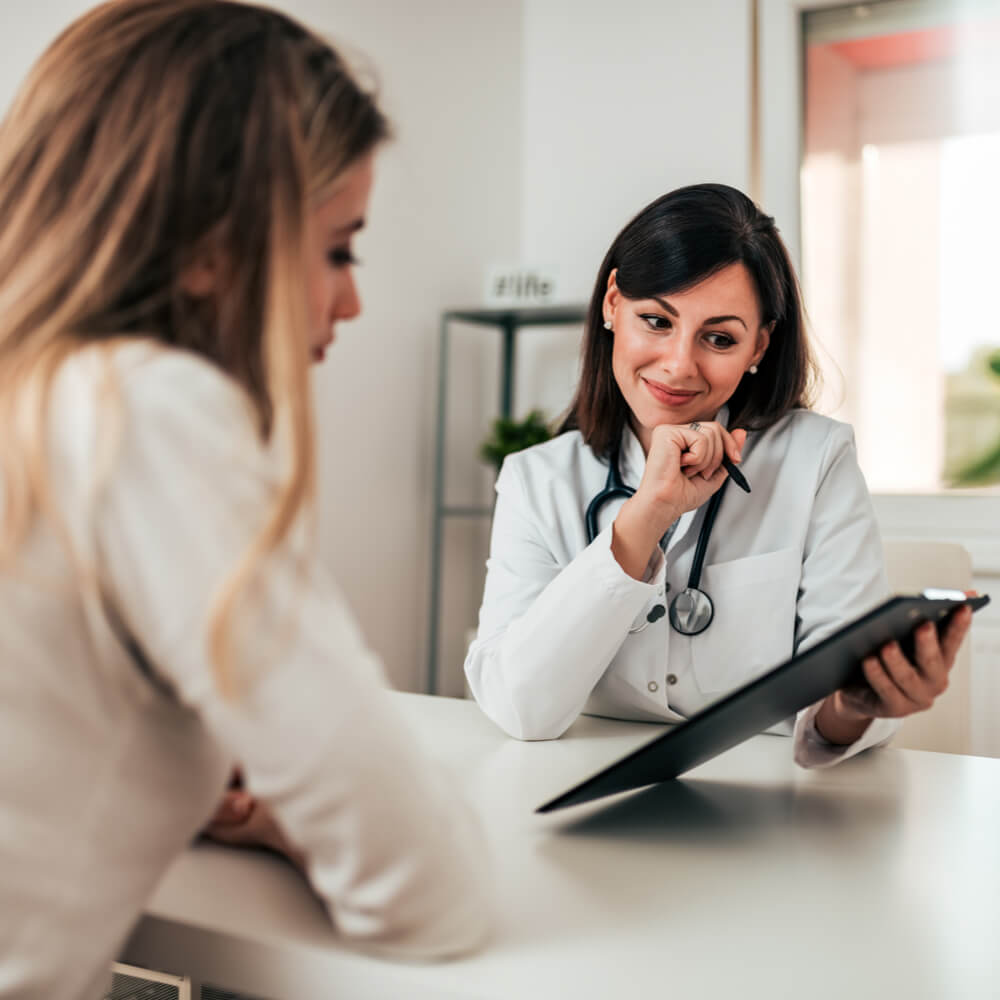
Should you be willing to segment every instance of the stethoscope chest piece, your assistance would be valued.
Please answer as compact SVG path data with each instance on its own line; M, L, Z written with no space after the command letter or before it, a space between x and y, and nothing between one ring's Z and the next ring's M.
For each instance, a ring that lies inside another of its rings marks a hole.
M700 634L708 628L714 618L714 606L709 596L703 591L694 587L689 586L675 596L669 607L669 617L672 627L681 634L692 636Z

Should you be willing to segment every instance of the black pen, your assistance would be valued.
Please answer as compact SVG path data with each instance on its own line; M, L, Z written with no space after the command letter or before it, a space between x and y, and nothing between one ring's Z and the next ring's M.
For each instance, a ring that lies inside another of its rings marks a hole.
M744 476L728 456L724 456L722 460L722 464L731 478L739 488L749 494L751 491L750 485Z

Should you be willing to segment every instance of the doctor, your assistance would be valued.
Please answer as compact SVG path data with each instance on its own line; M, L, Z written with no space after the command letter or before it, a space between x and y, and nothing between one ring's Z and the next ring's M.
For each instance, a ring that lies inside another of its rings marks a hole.
M708 183L676 190L643 209L616 237L600 268L586 323L580 384L557 438L508 457L498 478L492 541L478 634L464 664L470 687L483 710L509 734L525 740L559 737L581 712L637 720L677 722L825 637L881 600L888 591L874 510L857 462L851 427L807 409L813 372L795 274L773 221L738 190ZM781 731L794 734L795 758L807 767L834 763L891 737L900 717L929 707L942 690L972 614L964 608L953 616L940 640L931 624L917 630L914 663L893 643L862 663L869 688L839 691L785 723ZM737 488L740 471L751 492Z

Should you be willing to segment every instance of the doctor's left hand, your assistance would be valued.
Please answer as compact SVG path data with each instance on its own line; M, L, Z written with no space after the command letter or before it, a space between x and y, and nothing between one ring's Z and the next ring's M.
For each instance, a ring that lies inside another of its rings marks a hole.
M946 688L957 653L970 627L973 612L967 607L961 607L952 614L940 636L934 623L925 622L914 630L914 662L909 661L897 642L888 643L877 654L863 659L862 668L867 684L842 689L825 699L814 723L821 735L833 744L849 744L859 738L874 718L900 718L929 709Z

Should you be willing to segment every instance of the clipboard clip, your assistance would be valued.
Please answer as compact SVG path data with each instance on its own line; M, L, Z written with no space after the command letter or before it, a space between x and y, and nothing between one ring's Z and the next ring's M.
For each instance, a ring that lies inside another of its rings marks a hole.
M922 591L922 597L931 600L949 600L963 602L967 600L967 596L963 591L955 589L927 588Z

